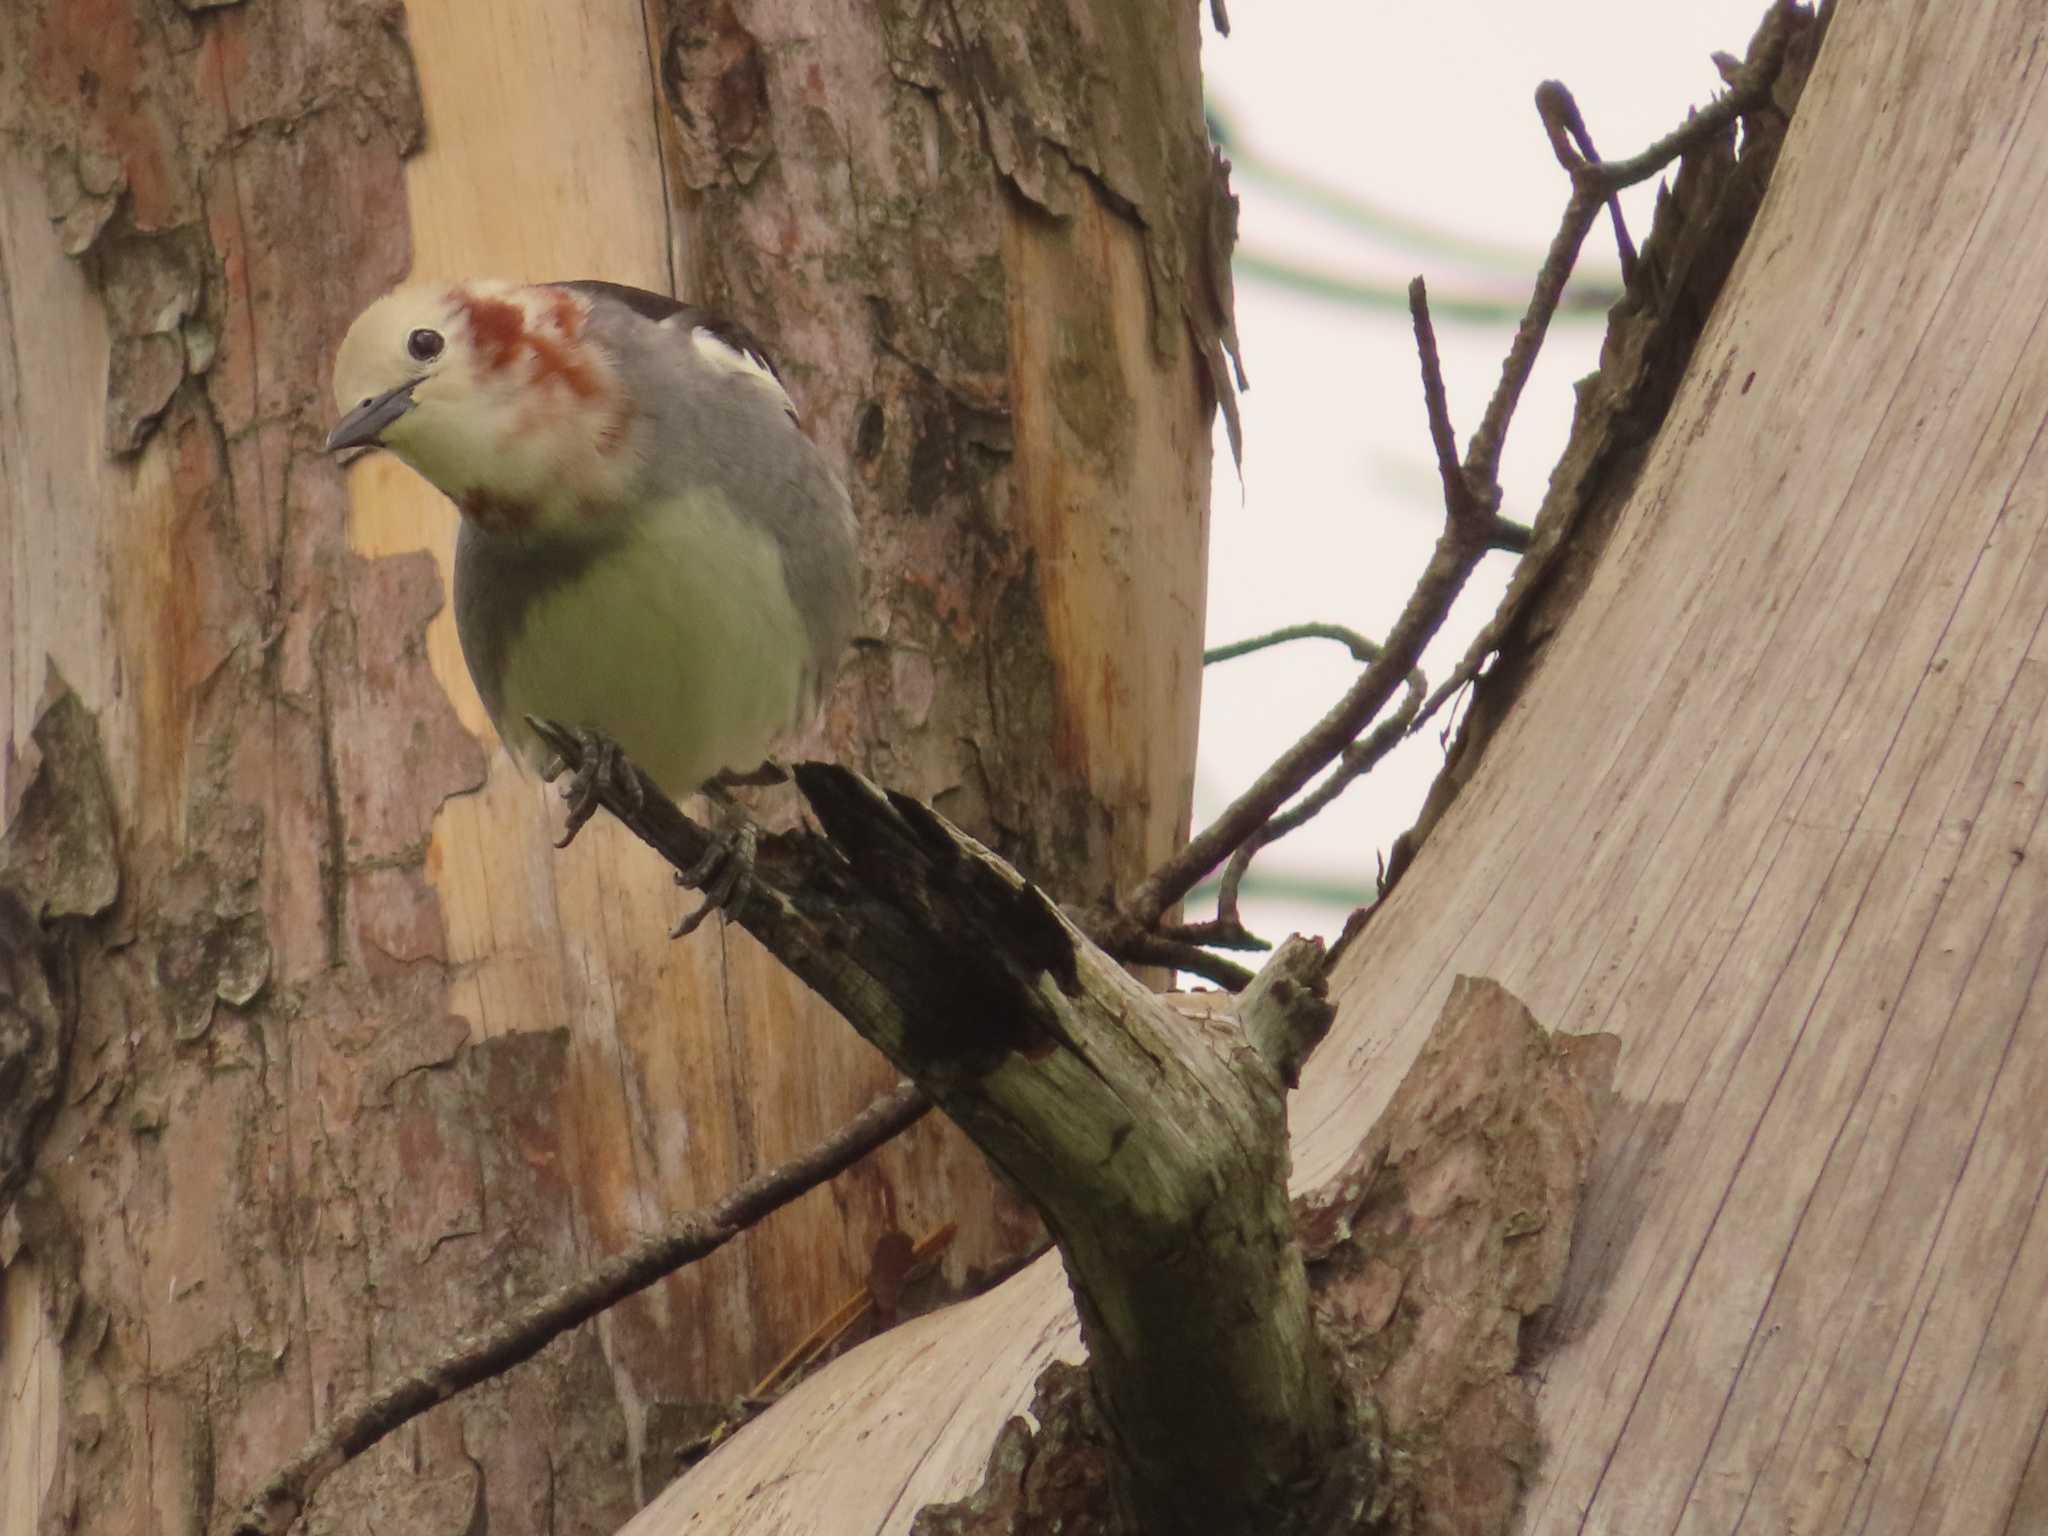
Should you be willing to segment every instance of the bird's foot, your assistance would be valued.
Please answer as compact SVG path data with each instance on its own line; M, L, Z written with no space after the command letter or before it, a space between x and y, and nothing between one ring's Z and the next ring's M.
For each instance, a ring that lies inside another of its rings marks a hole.
M554 844L559 850L567 847L594 815L608 793L617 797L636 813L644 803L644 795L638 775L632 771L618 744L604 734L579 726L568 726L529 717L529 722L550 746L564 740L573 742L578 750L578 764L560 793L568 809L564 831ZM565 756L558 750L542 771L543 781L551 783L568 769Z
M697 930L714 910L724 909L736 915L759 889L753 872L760 831L743 807L715 780L704 787L704 794L719 808L709 845L701 858L687 870L676 873L676 884L701 890L705 900L677 922L669 937L677 940Z

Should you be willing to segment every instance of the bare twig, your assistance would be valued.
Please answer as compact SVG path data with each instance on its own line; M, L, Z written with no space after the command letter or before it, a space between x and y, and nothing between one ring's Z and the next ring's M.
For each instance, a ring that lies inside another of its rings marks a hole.
M1533 541L1534 531L1531 526L1498 515L1494 521L1490 543L1492 550L1518 554L1526 552Z
M1242 930L1238 910L1239 889L1252 860L1263 849L1308 822L1342 794L1353 781L1367 773L1408 734L1409 727L1423 703L1427 684L1420 669L1409 674L1407 695L1398 709L1344 750L1335 769L1305 797L1266 822L1232 854L1223 872L1217 905L1218 920Z
M1560 81L1541 82L1536 92L1536 105L1560 164L1576 180L1584 169L1601 163L1575 99ZM1633 286L1637 253L1625 221L1617 189L1610 189L1607 204L1615 232L1618 260L1624 287Z
M1655 176L1678 157L1718 138L1740 117L1769 104L1784 61L1797 7L1789 0L1781 0L1765 20L1752 51L1754 61L1740 70L1731 89L1636 157L1623 161L1582 164L1574 172L1574 193L1538 284L1538 291L1504 368L1502 385L1468 451L1468 469L1483 450L1497 464L1501 438L1543 334L1539 324L1525 349L1541 300L1560 292L1569 268L1551 272L1568 243L1574 252L1597 212L1590 198ZM1444 705L1477 677L1564 543L1562 526L1531 539L1501 606L1468 648L1455 670L1437 687L1411 725L1411 732L1420 731ZM1497 416L1501 424L1496 435L1491 426Z
M1216 819L1158 867L1125 898L1123 909L1139 926L1149 928L1344 749L1389 700L1441 622L1448 602L1476 559L1449 537L1440 541L1409 604L1390 635L1382 658L1370 666L1331 710L1287 750Z
M1346 645L1355 660L1367 664L1378 658L1381 648L1355 631L1340 625L1313 622L1289 626L1258 636L1208 649L1203 654L1204 666L1216 664L1296 640L1314 638L1331 640Z
M1121 903L1122 915L1139 929L1149 930L1213 868L1224 862L1358 738L1410 676L1471 573L1490 548L1495 532L1498 495L1490 465L1484 478L1457 471L1453 454L1445 478L1447 527L1380 652L1339 702L1208 826L1150 874ZM1454 444L1423 284L1419 278L1410 289L1432 439Z
M1791 31L1792 0L1781 0L1766 24L1755 64L1744 72L1743 83L1689 118L1683 126L1631 159L1611 163L1580 158L1559 134L1569 131L1552 118L1552 111L1568 110L1567 122L1579 116L1567 90L1556 82L1546 82L1538 91L1538 107L1561 161L1573 177L1573 192L1537 280L1536 289L1503 368L1502 380L1467 451L1466 472L1474 482L1491 485L1496 477L1506 431L1584 239L1601 205L1618 190L1655 176L1682 153L1719 135L1738 117L1768 101Z
M1499 516L1498 471L1507 431L1587 235L1604 204L1612 207L1624 262L1632 271L1637 258L1614 194L1655 174L1680 154L1724 131L1738 116L1767 102L1782 63L1796 5L1779 0L1736 87L1638 156L1619 162L1599 162L1581 114L1564 86L1548 81L1538 90L1538 113L1574 186L1502 368L1502 376L1460 463L1456 456L1424 285L1418 277L1410 291L1430 431L1444 485L1449 526L1377 658L1336 705L1210 824L1124 896L1120 917L1141 931L1154 930L1162 915L1217 866L1231 860L1317 773L1342 756L1393 696L1484 553L1496 547L1544 560L1531 529ZM1227 942L1250 939L1233 911L1220 906L1216 921L1170 929L1174 941ZM1484 664L1475 648L1455 675L1413 713L1412 732Z
M1242 991L1255 974L1247 968L1189 942L1153 931L1133 927L1103 935L1090 933L1107 953L1126 964L1165 966L1207 979L1228 992ZM1247 947L1263 947L1256 941Z
M883 1095L809 1151L734 1188L711 1205L672 1222L664 1232L643 1241L486 1328L461 1336L445 1354L350 1404L274 1474L221 1529L232 1536L281 1536L296 1522L312 1495L331 1474L401 1425L456 1394L534 1356L556 1337L672 1272L715 1251L777 1209L835 1176L909 1127L930 1110L931 1103L921 1090L906 1081Z
M1621 161L1603 162L1588 168L1586 178L1611 191L1633 185L1655 176L1682 154L1721 135L1738 118L1770 104L1791 37L1797 7L1793 0L1779 0L1758 33L1754 62L1739 72L1739 80L1729 91L1692 115L1682 126L1657 141L1636 156Z
M1459 461L1428 301L1424 277L1416 276L1409 286L1410 313L1418 351L1428 428L1443 485L1446 511L1453 523L1468 523L1493 509L1483 508Z
M1273 947L1269 941L1247 931L1236 915L1225 916L1220 913L1213 919L1177 924L1161 924L1155 932L1169 940L1225 949L1253 952L1267 951Z
M1465 462L1466 475L1473 482L1491 487L1497 484L1498 469L1506 433L1579 252L1604 200L1603 194L1576 182L1560 225L1537 276L1534 292L1503 365L1501 380L1469 444Z

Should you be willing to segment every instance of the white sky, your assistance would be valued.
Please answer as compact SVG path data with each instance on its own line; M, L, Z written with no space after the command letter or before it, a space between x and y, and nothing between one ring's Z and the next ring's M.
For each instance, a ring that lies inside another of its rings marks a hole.
M1602 156L1622 159L1670 130L1721 86L1710 53L1743 54L1766 0L1704 0L1646 8L1637 0L1445 0L1433 5L1326 0L1230 0L1231 36L1205 39L1206 90L1237 151L1241 257L1256 251L1401 290L1419 272L1437 299L1462 291L1523 301L1569 191L1531 104L1536 84L1552 76L1571 87ZM1311 619L1346 624L1376 639L1397 614L1439 531L1441 503L1406 310L1378 312L1287 292L1239 270L1236 310L1251 387L1242 399L1246 453L1241 486L1219 428L1207 622L1211 645ZM1306 641L1212 667L1207 674L1194 817L1202 825L1343 692L1357 669L1338 645ZM1442 756L1434 723L1306 828L1268 850L1251 879L1349 882L1369 890L1376 857L1411 823ZM1530 521L1569 428L1573 382L1596 365L1600 325L1556 324L1509 433L1502 475L1507 516ZM1302 173L1448 236L1522 251L1510 277L1364 234L1300 206L1253 174L1252 159ZM1452 417L1462 449L1497 378L1512 328L1456 323L1436 324ZM1433 686L1492 611L1512 564L1499 554L1482 567L1424 665ZM1335 934L1350 906L1248 894L1246 923L1275 940L1291 930ZM1612 235L1604 221L1588 242L1580 271L1612 282ZM1638 243L1648 228L1654 183L1624 201Z

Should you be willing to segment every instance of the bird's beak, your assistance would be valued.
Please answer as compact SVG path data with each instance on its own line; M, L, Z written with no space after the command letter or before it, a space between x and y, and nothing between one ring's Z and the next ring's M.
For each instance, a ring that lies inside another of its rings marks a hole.
M327 438L325 446L328 453L350 448L378 446L381 432L415 406L411 395L419 380L413 380L366 401L342 417Z

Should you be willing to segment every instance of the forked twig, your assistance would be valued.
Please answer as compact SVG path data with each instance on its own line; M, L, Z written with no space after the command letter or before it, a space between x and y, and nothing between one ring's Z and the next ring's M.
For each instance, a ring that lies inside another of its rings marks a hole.
M1121 905L1124 918L1148 931L1209 872L1225 862L1319 774L1345 753L1414 674L1424 649L1440 627L1471 572L1490 549L1496 534L1498 494L1489 475L1481 481L1457 467L1454 453L1441 446L1454 443L1423 281L1418 278L1410 288L1411 313L1416 327L1431 436L1440 445L1439 463L1445 474L1446 527L1403 610L1367 668L1338 703L1216 819L1130 893Z
M1629 160L1578 164L1572 171L1575 191L1559 233L1561 241L1581 218L1589 229L1595 206L1590 199L1651 178L1679 157L1721 137L1738 118L1769 105L1783 66L1797 8L1792 0L1779 0L1760 30L1753 49L1754 62L1737 71L1729 91L1689 117L1686 123ZM1500 607L1469 646L1455 669L1437 687L1411 725L1411 733L1420 731L1448 701L1477 678L1529 595L1539 584L1564 541L1559 530L1552 530L1531 544ZM1553 81L1539 89L1539 112L1547 95L1570 103L1569 93ZM1523 347L1524 333L1519 331L1502 381L1505 390ZM1529 348L1514 391L1518 394L1541 339L1540 331ZM1539 274L1538 297L1562 292L1564 272L1547 285ZM1549 273L1560 252L1555 241L1544 271ZM1476 454L1482 446L1477 435L1470 451ZM1490 447L1497 463L1498 443Z
M1625 273L1634 272L1637 256L1615 194L1658 173L1677 157L1723 133L1737 118L1766 104L1782 66L1797 7L1792 0L1779 0L1759 36L1753 59L1729 91L1637 156L1621 161L1601 162L1570 91L1555 81L1539 86L1536 105L1554 149L1572 179L1572 190L1487 407L1461 461L1457 457L1423 282L1418 277L1410 292L1431 439L1445 491L1446 531L1376 659L1336 704L1209 824L1126 893L1110 926L1129 948L1134 930L1152 934L1165 913L1219 865L1244 868L1237 855L1273 840L1262 831L1322 770L1345 756L1412 670L1478 561L1491 548L1524 553L1527 561L1547 561L1556 546L1540 547L1528 526L1501 517L1498 472L1507 432L1583 244L1603 205L1611 209ZM1235 916L1235 886L1226 879L1215 920L1161 930L1175 943L1256 944ZM1411 734L1475 675L1491 650L1475 644L1459 668L1417 710L1403 710ZM1300 806L1289 830L1330 802L1356 774L1340 775ZM1499 615L1487 632L1498 643Z

